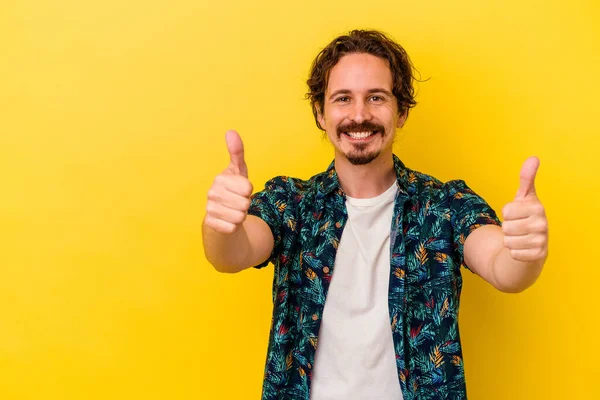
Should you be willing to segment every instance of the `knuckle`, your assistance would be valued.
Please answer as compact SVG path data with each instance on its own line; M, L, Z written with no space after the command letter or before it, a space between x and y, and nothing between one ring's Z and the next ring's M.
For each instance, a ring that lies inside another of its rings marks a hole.
M232 224L228 223L221 225L221 233L227 234L231 234L235 232L236 228L236 226Z
M205 224L210 228L216 232L227 235L235 232L236 226L228 221L221 219L217 217L212 217L208 216L205 220Z
M249 197L252 194L253 190L253 186L249 180L245 179L243 183L240 186L242 196L243 194L245 197Z
M540 202L536 203L532 206L532 210L535 215L543 215L545 212L544 206L540 203L538 203Z
M212 188L216 191L222 190L222 189L226 187L226 184L229 178L223 175L218 175L215 179L213 183Z
M219 198L218 191L214 186L210 188L208 192L208 199L213 200L215 200Z
M541 235L539 235L534 238L534 245L540 248L544 248L543 247L545 243L545 237Z
M217 227L213 220L210 216L207 216L207 217L204 222L205 224L205 225L214 230L217 230Z
M206 210L208 215L211 216L215 214L216 208L214 202L210 201L208 203L207 201Z
M218 175L216 179L218 180L219 186L221 186L225 187L230 181L236 177L234 176L229 174L223 173L219 175Z
M215 185L222 185L224 178L225 178L223 174L220 174L215 177L214 182Z
M239 225L243 223L246 217L246 213L241 211L238 212L236 212L233 218L234 221L231 222L235 222L234 223Z
M536 217L529 221L528 225L527 226L530 233L536 233L536 234L545 232L544 231L544 225L543 221L541 221Z
M242 206L245 211L246 211L250 208L251 202L251 200L247 198L243 200Z

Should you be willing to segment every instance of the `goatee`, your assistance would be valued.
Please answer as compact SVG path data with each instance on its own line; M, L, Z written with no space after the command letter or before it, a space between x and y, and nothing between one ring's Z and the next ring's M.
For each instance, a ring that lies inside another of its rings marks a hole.
M363 144L360 144L355 147L363 147L356 150L359 151L354 150L350 152L345 155L349 162L354 165L364 165L369 163L378 157L381 151L372 152L368 153L364 152L364 150L367 146Z
M376 151L368 153L367 150L369 143L353 143L354 149L344 155L352 165L364 165L369 163L378 157L381 151ZM341 140L341 136L347 132L373 132L373 135L380 134L384 137L385 131L384 126L369 121L365 121L361 123L352 122L348 124L338 126L337 131L338 140Z

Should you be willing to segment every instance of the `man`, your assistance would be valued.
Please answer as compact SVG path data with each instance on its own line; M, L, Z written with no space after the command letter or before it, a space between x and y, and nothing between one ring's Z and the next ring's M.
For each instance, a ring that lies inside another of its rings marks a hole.
M260 268L271 262L275 266L273 292L274 308L263 388L262 399L464 399L466 394L461 346L457 322L462 281L460 268L464 265L501 291L519 293L538 278L547 256L548 230L544 208L535 194L534 179L540 161L530 157L522 167L520 185L515 200L503 208L503 226L490 206L462 181L443 182L408 168L391 152L395 133L405 122L410 108L414 106L412 66L403 48L377 31L353 31L332 41L316 58L308 82L311 103L318 127L325 131L335 150L335 160L326 171L307 180L281 176L268 181L264 190L252 195L240 137L232 130L225 135L231 160L226 170L216 178L208 194L207 212L203 227L206 258L221 272L237 272L253 266Z

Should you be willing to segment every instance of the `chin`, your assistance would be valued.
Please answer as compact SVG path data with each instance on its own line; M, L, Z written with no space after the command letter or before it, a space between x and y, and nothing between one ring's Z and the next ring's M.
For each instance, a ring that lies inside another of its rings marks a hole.
M355 153L351 153L345 154L346 159L353 165L364 165L368 164L377 158L380 154L379 152L371 152L369 153L361 153L357 154Z

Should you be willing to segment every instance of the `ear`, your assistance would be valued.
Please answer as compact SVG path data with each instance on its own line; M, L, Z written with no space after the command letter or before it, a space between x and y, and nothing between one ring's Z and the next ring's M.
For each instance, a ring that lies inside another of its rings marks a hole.
M322 112L321 108L319 104L315 104L315 106L317 113L317 120L322 128L325 130L325 119Z
M408 114L408 109L406 109L402 114L401 113L397 122L397 128L402 128L406 121Z

